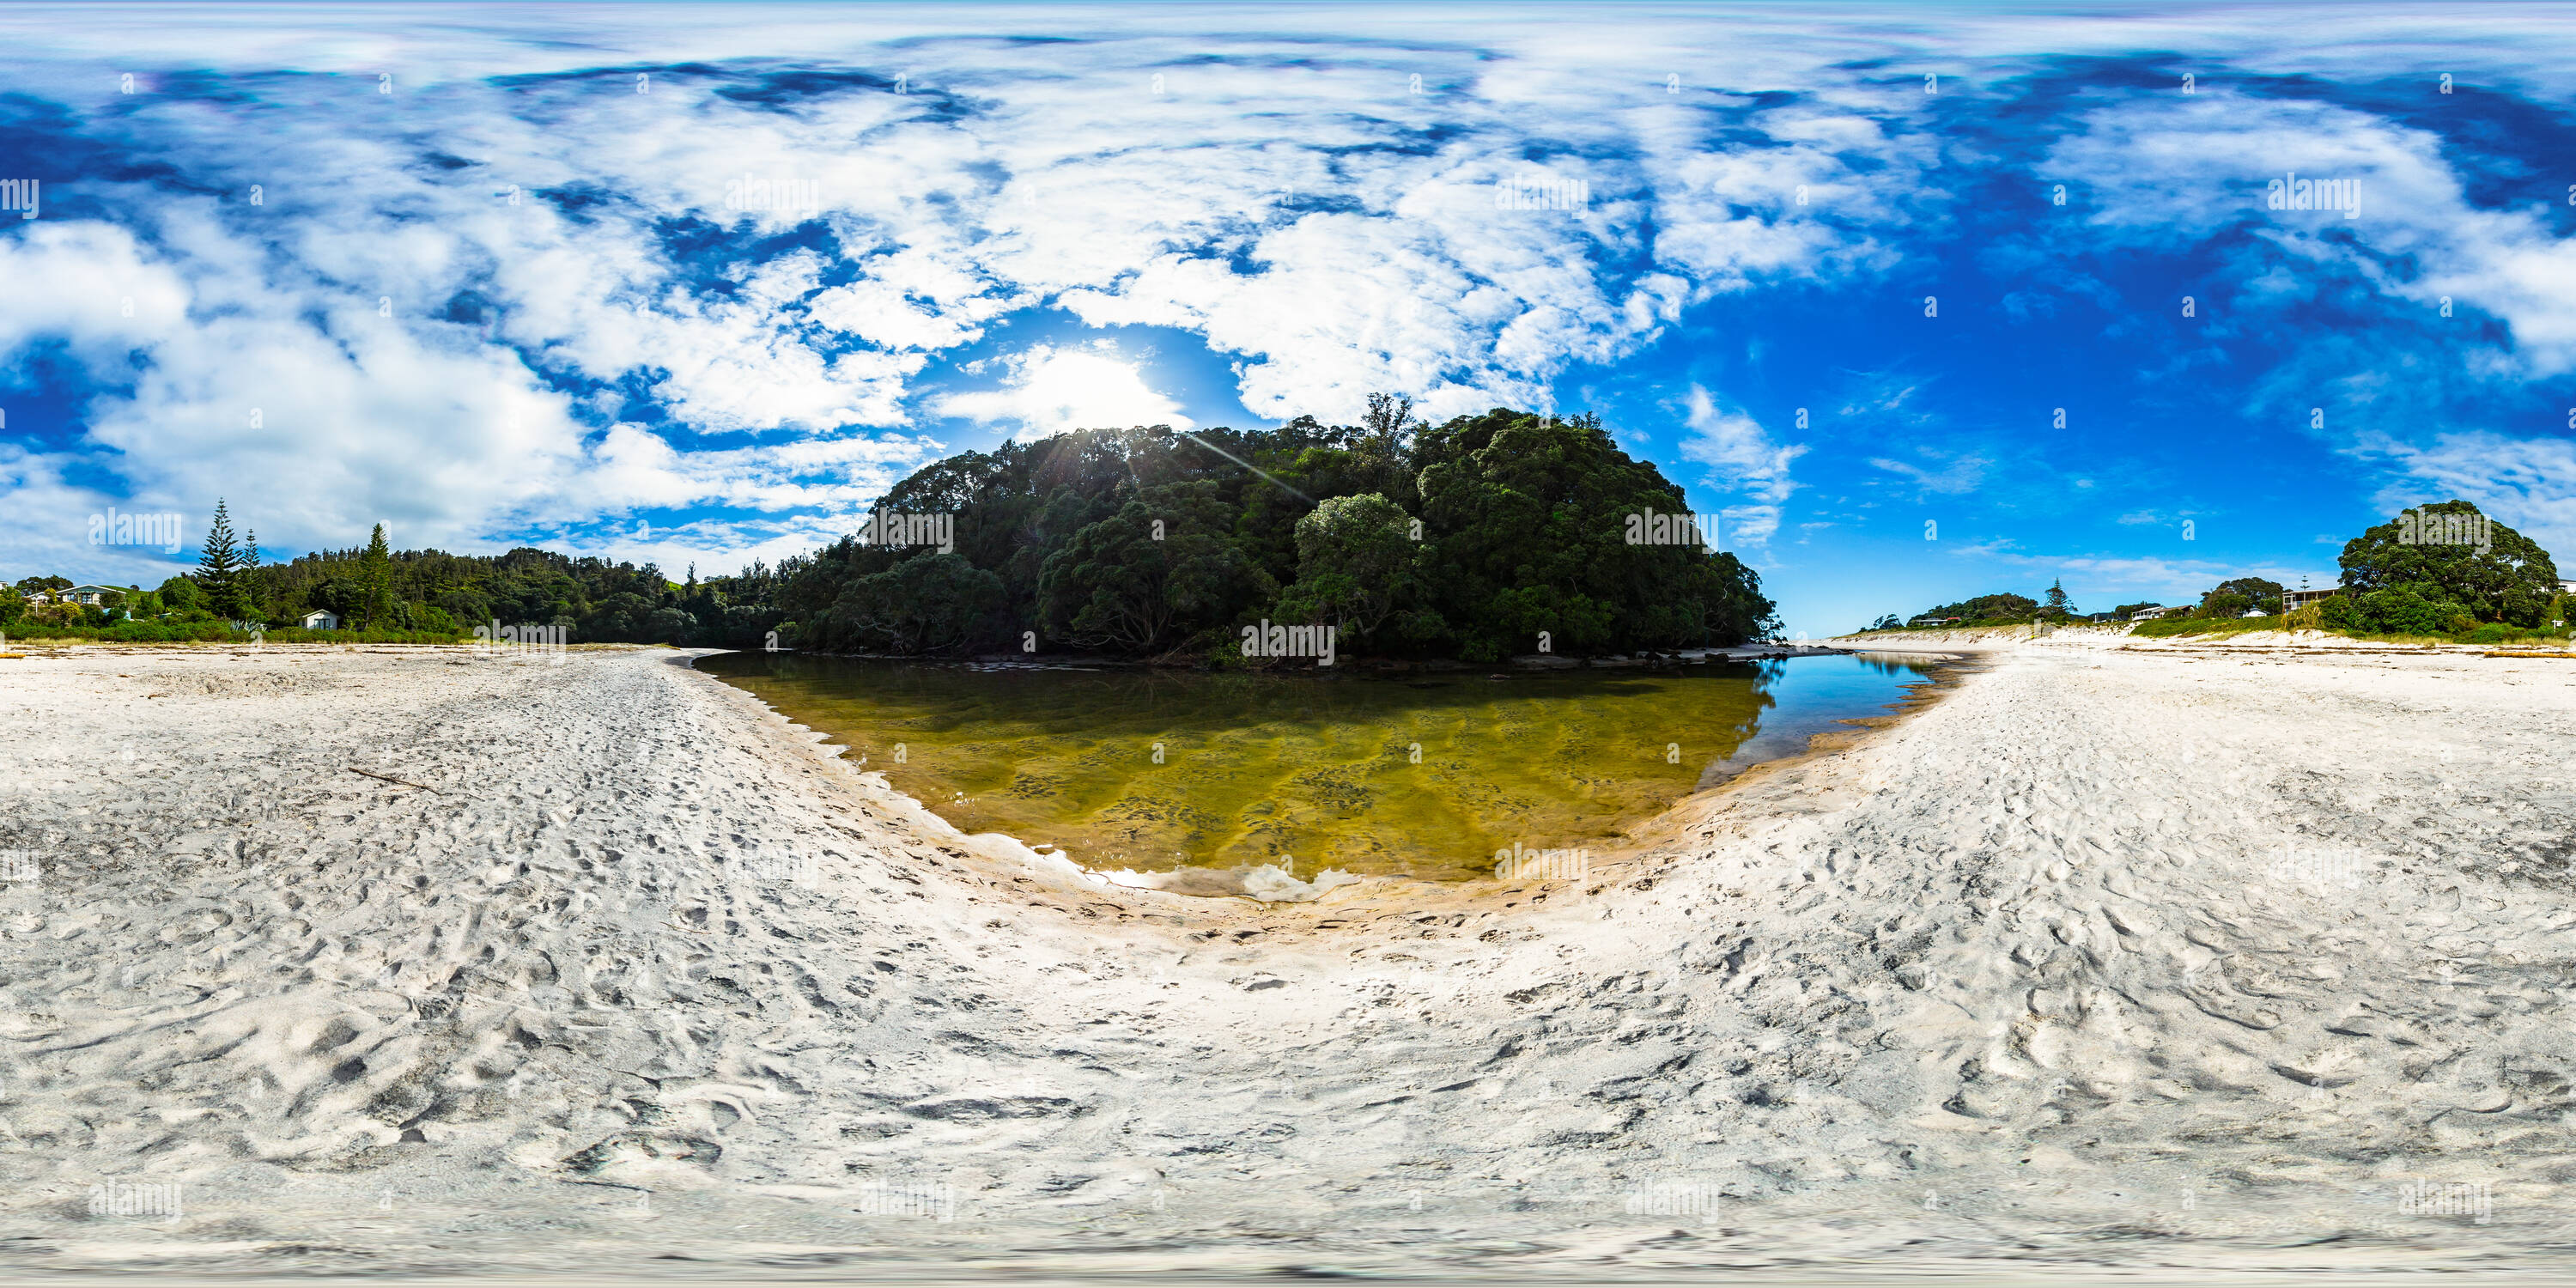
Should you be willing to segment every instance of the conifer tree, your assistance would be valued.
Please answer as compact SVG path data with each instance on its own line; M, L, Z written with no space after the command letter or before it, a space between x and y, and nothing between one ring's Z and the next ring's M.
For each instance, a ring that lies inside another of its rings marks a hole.
M243 614L240 574L243 565L229 521L225 503L220 499L201 554L197 579L204 594L209 610L223 620L239 620Z
M361 557L359 576L364 624L372 628L383 618L390 616L392 608L391 561L383 524L374 525L369 543Z

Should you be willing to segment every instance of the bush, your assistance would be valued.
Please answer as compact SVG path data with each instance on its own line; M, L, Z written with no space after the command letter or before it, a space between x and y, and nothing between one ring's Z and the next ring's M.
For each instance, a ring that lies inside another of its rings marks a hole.
M2412 586L2402 585L2361 595L2360 612L2364 629L2381 633L2417 635L2431 635L2441 632L2458 606L2445 602L2437 603L2424 597Z

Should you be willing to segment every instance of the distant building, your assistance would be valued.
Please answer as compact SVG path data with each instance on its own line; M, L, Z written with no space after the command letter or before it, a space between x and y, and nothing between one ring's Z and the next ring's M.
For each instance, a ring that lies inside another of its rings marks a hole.
M2175 606L2160 606L2136 610L2131 617L2131 621L2146 621L2182 615L2191 611L2191 605L2177 605Z
M311 630L337 630L341 628L341 620L337 615L325 610L315 610L304 615L300 620L302 627Z
M2340 585L2314 589L2284 589L2282 596L2284 612L2292 612L2340 593Z
M121 596L129 594L127 588L101 585L80 585L61 592L59 597L62 602L96 606L101 604L103 595L113 593Z

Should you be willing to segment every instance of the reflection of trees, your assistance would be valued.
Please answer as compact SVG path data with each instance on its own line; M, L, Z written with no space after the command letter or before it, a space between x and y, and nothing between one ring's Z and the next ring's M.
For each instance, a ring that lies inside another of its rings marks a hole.
M1854 654L1854 660L1879 674L1892 677L1902 674L1924 677L1932 676L1940 664L1936 661L1905 658L1886 654Z

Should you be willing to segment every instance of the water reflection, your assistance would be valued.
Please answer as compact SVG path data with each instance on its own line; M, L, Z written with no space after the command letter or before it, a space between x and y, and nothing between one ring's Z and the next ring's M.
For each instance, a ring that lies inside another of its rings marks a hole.
M1685 795L1757 761L1791 753L1838 720L1881 712L1930 671L1931 663L1834 657L1647 671L1294 679L1194 672L919 663L742 652L703 659L700 665L822 732L959 827L1060 846L1086 866L1148 870L1277 864L1303 876L1328 868L1457 880L1489 872L1497 849L1603 845Z

